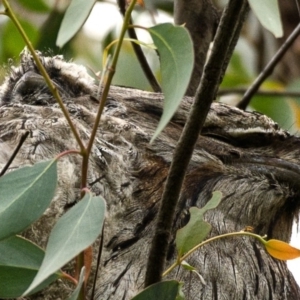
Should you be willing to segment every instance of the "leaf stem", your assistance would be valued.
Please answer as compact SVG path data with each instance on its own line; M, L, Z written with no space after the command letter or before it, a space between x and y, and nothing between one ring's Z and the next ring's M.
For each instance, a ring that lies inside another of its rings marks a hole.
M130 20L130 16L133 9L137 0L132 0L126 12L124 19L123 24L120 35L112 60L110 65L108 61L108 67L105 68L103 76L104 76L104 87L99 100L99 105L97 113L92 130L88 144L86 148L82 153L83 160L82 161L82 177L81 179L82 197L85 193L84 188L86 187L87 181L88 163L92 148L97 132L100 121L106 102L110 87L115 71L121 48L128 25ZM75 271L80 275L80 271L85 264L84 259L84 251L77 256L76 261ZM84 299L84 287L83 285L78 299Z
M126 11L124 18L123 24L120 35L110 66L108 67L107 78L105 78L105 83L99 103L98 111L92 131L90 139L87 148L88 155L90 153L98 128L103 110L105 106L110 87L115 71L120 52L124 37L128 27L130 20L131 13L134 7L137 0L131 0L130 5Z
M163 277L170 273L174 268L182 263L182 261L183 261L195 251L206 244L219 239L227 237L237 236L241 235L254 237L254 238L258 239L261 243L265 244L267 242L261 236L250 232L240 231L242 232L238 232L228 233L212 237L199 244L194 247L181 257L178 257L175 263L170 266L166 271L164 271L162 275Z

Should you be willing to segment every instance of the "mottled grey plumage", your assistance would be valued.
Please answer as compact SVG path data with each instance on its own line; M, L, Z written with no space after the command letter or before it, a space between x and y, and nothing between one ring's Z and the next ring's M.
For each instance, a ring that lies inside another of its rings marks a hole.
M97 285L96 299L129 299L142 288L149 247L154 230L156 215L174 148L179 137L191 104L191 98L185 98L172 121L153 144L149 143L162 111L162 95L118 87L112 87L103 115L90 161L88 182L90 190L106 199L108 211L105 229L105 244L102 263ZM193 155L185 180L174 226L174 232L188 221L188 209L192 206L202 207L209 199L212 191L221 190L224 198L218 208L206 213L205 218L212 226L211 236L227 232L239 231L248 226L253 226L255 232L289 242L293 220L298 215L300 187L300 139L280 129L272 120L261 114L247 112L222 104L214 103L211 109ZM188 258L188 262L197 268L203 279L180 269L173 272L169 277L184 281L186 299L300 299L300 290L286 266L285 262L271 258L257 241L249 237L226 238L210 244ZM13 68L0 89L0 169L4 166L21 135L28 130L30 134L13 163L11 169L50 158L65 150L77 148L76 143L59 108L43 82L30 55L25 52L22 56L20 68ZM98 104L93 96L97 88L83 68L71 63L64 62L61 57L47 58L40 56L53 81L61 92L68 110L83 140L87 142L94 120ZM46 237L57 217L63 213L67 204L79 200L80 178L80 157L72 155L62 158L59 164L59 181L55 198L43 217L25 234L45 246ZM41 299L65 299L65 292L60 285L37 297ZM168 265L174 260L175 250L172 240L170 245Z

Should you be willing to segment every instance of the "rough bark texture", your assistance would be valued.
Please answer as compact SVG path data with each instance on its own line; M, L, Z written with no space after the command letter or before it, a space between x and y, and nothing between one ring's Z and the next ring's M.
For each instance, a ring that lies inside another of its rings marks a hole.
M88 187L96 194L106 198L108 210L105 231L104 256L97 285L96 299L130 299L142 288L150 242L152 238L158 207L174 148L186 119L191 102L191 98L185 98L170 124L153 144L149 143L162 111L162 95L131 89L112 87L104 113L90 161ZM220 207L206 213L205 218L212 226L211 236L243 229L247 226L253 226L256 233L289 242L293 220L299 212L300 139L280 129L278 125L264 115L242 111L236 108L217 103L212 105L202 133L199 139L187 173L173 230L182 227L189 219L188 209L192 206L202 207L209 199L212 191L220 190L224 194ZM236 237L221 240L208 245L193 254L187 261L199 271L203 280L179 268L169 276L184 281L186 299L300 299L300 290L284 261L271 258L257 241L249 237ZM13 69L0 89L0 168L3 167L24 131L29 130L30 134L10 169L41 161L65 150L76 148L76 143L55 101L42 81L30 56L24 53L20 67ZM53 81L62 92L65 103L82 138L87 141L95 116L98 103L93 97L96 87L83 68L63 61L60 57L42 59ZM79 199L80 175L80 157L72 155L61 159L59 167L59 180L56 196L47 212L25 235L45 246L46 237L58 216L65 210L67 205ZM40 299L66 299L67 288L61 285L55 285L46 292L31 298ZM175 253L174 244L170 243L168 265L174 261Z

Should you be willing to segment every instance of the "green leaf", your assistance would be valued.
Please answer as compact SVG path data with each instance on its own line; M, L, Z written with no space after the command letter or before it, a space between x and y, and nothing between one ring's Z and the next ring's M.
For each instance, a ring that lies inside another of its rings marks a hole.
M85 268L84 266L81 270L80 274L79 281L75 290L74 290L72 294L68 299L69 300L77 300L82 286L84 282L85 272Z
M190 219L187 225L177 231L176 236L176 245L179 258L186 253L194 247L202 242L207 236L211 229L211 225L203 220L203 216L206 211L213 209L217 207L221 200L222 196L221 192L218 191L213 193L213 196L207 203L204 207L200 209L196 207L190 207Z
M89 192L80 202L73 207L64 215L60 218L54 227L50 235L46 250L46 253L41 267L36 277L30 287L24 294L27 294L44 280L67 263L74 257L84 250L93 243L101 232L103 224L105 212L105 201L100 197L93 197Z
M176 298L174 299L177 300L185 300L185 297L182 289L183 285L184 284L180 283L178 294Z
M249 3L253 11L259 20L262 25L268 30L274 34L274 36L278 38L283 36L282 22L281 21L278 3L278 0L249 0Z
M79 30L83 25L88 17L96 1L94 0L84 0L86 1L78 0L72 0L72 1L68 8L66 12L59 31L56 43L57 47L63 47Z
M0 279L0 298L15 298L20 297L29 286L36 275L44 257L44 251L33 243L21 237L13 236L0 242ZM32 293L39 291L48 285L53 281L60 277L60 273L55 273L35 289Z
M177 296L179 293L181 285L178 281L172 280L168 281L165 281L154 284L148 287L144 290L134 297L133 296L132 300L174 300L178 297Z
M184 259L181 263L181 266L186 270L191 271L195 271L196 269L185 261Z
M36 0L32 1L28 0L17 0L23 7L30 10L34 12L44 13L49 11L49 8L43 0Z
M164 108L163 113L157 128L151 140L151 143L156 138L168 123L176 111L186 91L192 73L194 61L194 55L192 42L188 32L184 27L171 25L173 24L165 23L167 24L162 24L149 28L149 31L159 54L161 66L162 86L162 90L164 94Z
M26 228L40 217L49 205L54 195L57 181L57 164L56 159L35 164L33 166L21 168L7 174L0 178L0 189L1 193L0 198L0 218L1 222L0 231L0 240L16 234L20 232Z

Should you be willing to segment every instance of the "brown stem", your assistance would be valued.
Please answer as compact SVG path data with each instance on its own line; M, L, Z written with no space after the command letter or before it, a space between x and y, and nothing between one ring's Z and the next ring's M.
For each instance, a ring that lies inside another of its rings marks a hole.
M29 134L29 133L27 130L21 137L17 146L13 152L11 156L3 168L0 173L0 177L3 176L13 161L20 150L22 146Z
M133 48L140 65L144 73L154 92L160 92L162 91L160 86L150 67L142 50L141 46L133 42L131 42ZM130 18L128 30L128 34L130 38L137 40L138 40L135 30L132 26L133 25L132 20L131 18ZM126 1L122 0L118 0L118 4L121 12L123 16L125 16L126 10Z

